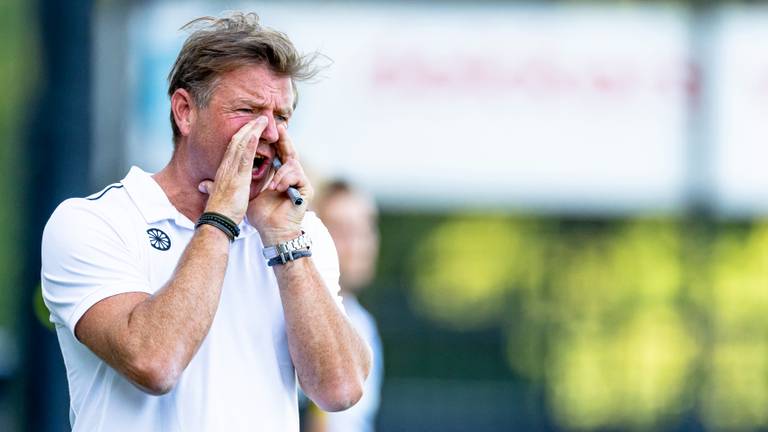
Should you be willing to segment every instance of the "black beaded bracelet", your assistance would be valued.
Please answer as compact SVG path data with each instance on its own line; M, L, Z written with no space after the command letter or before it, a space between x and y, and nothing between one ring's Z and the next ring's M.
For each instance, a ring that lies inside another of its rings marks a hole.
M284 255L279 255L267 261L267 266L272 266L284 264L289 261L292 261L304 257L308 257L312 255L311 249L304 249L287 253Z
M201 215L196 224L195 228L199 227L200 225L207 224L215 227L223 231L227 236L231 243L239 235L240 231L239 227L229 218L221 214L213 212L206 212Z

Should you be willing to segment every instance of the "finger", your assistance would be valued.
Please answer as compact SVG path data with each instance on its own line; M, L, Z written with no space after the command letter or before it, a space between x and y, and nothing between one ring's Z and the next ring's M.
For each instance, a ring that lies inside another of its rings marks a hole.
M269 184L269 189L275 190L284 177L289 174L292 169L290 165L283 164L280 169L276 170Z
M233 141L241 141L247 139L247 135L251 133L255 129L261 125L266 126L267 120L267 116L260 116L245 124L232 138Z
M291 165L286 165L278 171L273 178L270 186L273 190L277 190L283 192L288 189L288 187L293 186L300 189L307 183L305 175L302 168L298 164L295 159L293 159Z
M240 159L245 147L243 140L256 124L256 118L244 125L233 135L223 156L218 170L216 176L217 181L222 176L229 176L233 170L237 172Z
M306 202L314 196L313 190L306 176L302 171L292 171L284 175L278 182L273 184L273 188L276 192L285 193L289 188L293 187L297 189Z
M255 126L257 121L259 121L259 118L250 121L241 127L232 137L229 144L228 149L228 153L233 153L237 151L237 148L243 140L250 132Z
M213 188L213 186L214 182L210 180L203 180L198 186L198 190L203 193L208 195Z
M243 173L246 171L250 172L253 167L253 161L258 144L259 140L260 134L253 133L247 137L247 142L244 147L243 151L237 156L239 161L239 172ZM257 129L253 129L252 131L257 131Z
M279 182L275 183L274 191L275 190L279 192L284 192L290 187L294 187L297 189L301 189L301 186L298 184L299 180L298 176L291 175L285 177Z
M290 137L284 124L278 125L278 130L279 138L276 144L277 151L281 158L284 163L288 162L289 159L298 157Z
M266 126L266 122L267 120L265 116L259 116L258 118L254 119L247 123L237 131L230 141L227 151L227 156L235 159L241 156L246 149L252 133L259 128L260 124ZM258 137L263 130L263 126L258 133Z
M268 120L266 116L260 116L255 122L249 133L248 139L242 155L242 165L246 165L249 169L253 166L253 161L261 136L268 124Z

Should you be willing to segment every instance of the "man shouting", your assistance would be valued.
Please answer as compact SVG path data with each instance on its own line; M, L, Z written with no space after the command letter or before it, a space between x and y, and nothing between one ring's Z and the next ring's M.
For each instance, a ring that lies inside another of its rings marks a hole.
M305 209L314 195L287 131L297 98L295 82L313 76L312 59L300 55L284 34L261 26L255 14L235 14L220 19L204 18L192 22L196 29L186 40L168 78L175 152L166 167L153 176L134 166L124 179L89 197L68 199L57 208L43 232L42 291L57 331L67 371L71 401L70 418L74 431L298 431L296 377L307 395L326 411L346 410L359 399L371 362L370 350L351 326L338 299L338 262L330 235L316 216ZM285 194L289 187L296 188L305 202L298 206ZM273 162L279 158L283 166L275 170Z

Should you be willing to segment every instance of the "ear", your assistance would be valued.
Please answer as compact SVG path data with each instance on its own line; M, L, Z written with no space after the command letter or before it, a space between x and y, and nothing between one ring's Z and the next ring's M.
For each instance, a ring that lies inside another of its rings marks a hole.
M188 136L195 118L195 107L193 99L191 95L187 90L179 88L175 90L171 98L171 109L177 126L182 136Z

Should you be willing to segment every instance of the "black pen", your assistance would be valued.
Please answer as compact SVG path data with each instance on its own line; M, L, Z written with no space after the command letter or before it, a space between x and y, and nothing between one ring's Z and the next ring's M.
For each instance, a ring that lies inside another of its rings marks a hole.
M299 191L295 187L291 186L286 191L290 198L293 203L298 206L303 204L303 199ZM272 164L275 170L278 170L283 165L279 158L275 156L272 161Z

